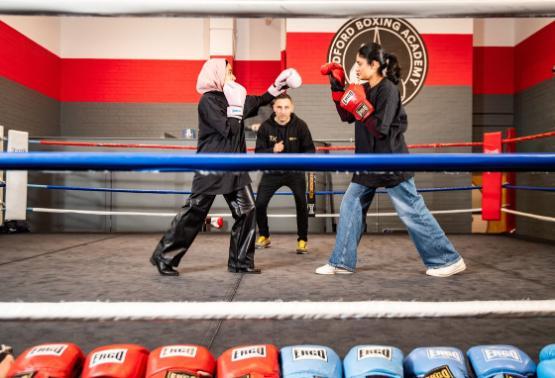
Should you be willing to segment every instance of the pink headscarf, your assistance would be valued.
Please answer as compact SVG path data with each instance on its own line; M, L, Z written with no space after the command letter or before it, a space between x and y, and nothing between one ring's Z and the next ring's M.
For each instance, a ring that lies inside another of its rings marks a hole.
M196 88L198 93L203 94L210 91L223 91L224 82L226 73L226 60L222 58L217 58L213 59L210 59L205 62L199 74L197 81Z

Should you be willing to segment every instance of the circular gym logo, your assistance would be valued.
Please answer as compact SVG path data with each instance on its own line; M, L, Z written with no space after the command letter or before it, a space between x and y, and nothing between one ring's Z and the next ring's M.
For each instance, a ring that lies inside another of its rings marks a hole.
M401 79L399 85L403 104L410 102L420 90L425 80L428 68L428 60L426 48L420 36L414 27L404 19L390 18L358 18L349 21L341 27L334 37L328 52L328 61L341 64L345 69L348 83L357 82L356 73L356 58L359 48L364 44L373 42L381 45L385 50L397 56L401 70Z

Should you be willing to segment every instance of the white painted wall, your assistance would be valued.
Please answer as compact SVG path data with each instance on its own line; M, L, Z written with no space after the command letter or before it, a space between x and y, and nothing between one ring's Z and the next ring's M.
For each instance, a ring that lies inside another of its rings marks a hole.
M515 42L515 19L511 18L502 18L498 19L475 19L474 24L474 31L473 40L474 46L487 46L510 47L514 46Z
M14 16L2 15L0 20L12 27L55 54L63 58L136 59L178 59L203 60L212 55L235 55L236 60L280 60L280 50L285 50L285 32L324 32L335 33L348 19L293 18L289 19L269 18L245 19L219 18L107 17L59 17L37 16ZM555 18L501 18L467 19L407 19L421 34L473 34L475 46L515 46L542 28L555 21Z
M423 19L407 18L406 20L410 23L422 34L472 34L473 30L473 19L469 18L454 19ZM350 19L324 19L302 18L291 18L287 20L287 32L322 32L335 33Z
M474 19L474 46L501 46L511 47L515 46L523 41L544 27L555 21L555 18L490 18L486 19Z
M286 32L302 32L325 33L334 33L341 28L342 25L348 21L348 19L337 18L325 18L321 19L303 18L288 18L286 21Z
M60 17L32 16L20 16L0 15L0 21L4 22L24 35L56 55L60 55Z
M235 20L232 18L209 18L209 56L233 56L235 49Z
M544 27L555 21L555 18L520 18L515 20L515 45L521 42ZM555 48L555 40L552 45L545 47L551 49Z
M236 60L280 60L281 42L281 36L283 24L283 20L274 18L260 18L256 19L237 19L237 37L236 54L235 56Z
M63 58L138 59L206 59L208 55L208 48L204 35L206 19L200 18L147 18L111 17L107 18L97 17L61 17L61 54Z

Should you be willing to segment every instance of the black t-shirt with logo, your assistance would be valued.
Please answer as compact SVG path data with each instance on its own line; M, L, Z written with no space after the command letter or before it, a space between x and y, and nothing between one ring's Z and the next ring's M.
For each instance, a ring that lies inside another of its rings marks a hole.
M364 83L366 97L375 108L374 113L364 122L357 121L351 113L340 107L339 103L336 103L336 107L342 121L355 124L355 153L408 153L408 148L404 138L404 134L408 126L406 113L402 104L399 89L393 82L385 78L373 88ZM388 172L384 173L355 173L351 181L371 188L384 187L393 187L414 176L413 172Z
M257 137L255 153L272 153L275 144L283 140L284 148L283 153L315 153L315 147L309 130L307 124L293 113L289 122L285 125L278 124L275 120L275 112L267 120L262 123L257 133Z

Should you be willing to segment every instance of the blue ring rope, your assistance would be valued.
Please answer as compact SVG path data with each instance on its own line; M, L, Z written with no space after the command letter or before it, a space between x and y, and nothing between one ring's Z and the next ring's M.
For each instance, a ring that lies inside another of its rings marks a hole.
M192 191L162 190L134 189L104 188L53 185L37 184L28 184L28 188L55 190L80 191L103 192L128 193L153 194L163 194L186 195L192 194ZM466 186L464 187L449 187L423 188L416 190L421 193L432 192L464 191L469 190L478 190L482 189L482 186ZM555 192L555 187L544 187L517 185L504 184L503 188L507 189L518 190L542 191L551 192ZM316 191L314 195L343 195L345 191ZM275 192L274 195L293 195L293 192ZM387 193L387 191L379 189L375 193ZM0 187L4 187L7 185L3 182L0 182Z
M515 185L505 184L504 183L503 188L515 190L525 190L538 191L555 192L555 187L541 187L533 186Z
M102 192L127 193L146 194L163 194L184 195L193 194L189 191L165 190L150 189L130 189L110 188L88 187L54 185L38 184L28 184L28 188L39 189L56 190L79 191ZM467 190L478 190L482 188L481 186L467 186L463 187L427 188L418 189L419 193L432 192L462 191ZM344 195L345 191L316 191L314 195ZM293 195L293 192L275 192L274 195ZM376 193L387 193L387 190L377 190Z
M183 169L209 172L214 171L245 171L268 170L295 171L349 171L353 172L414 171L540 171L555 171L555 154L433 154L365 154L341 155L288 154L277 157L273 154L167 154L143 153L77 152L33 152L29 153L0 153L0 169L39 170L43 169L56 170L109 170L114 171Z

